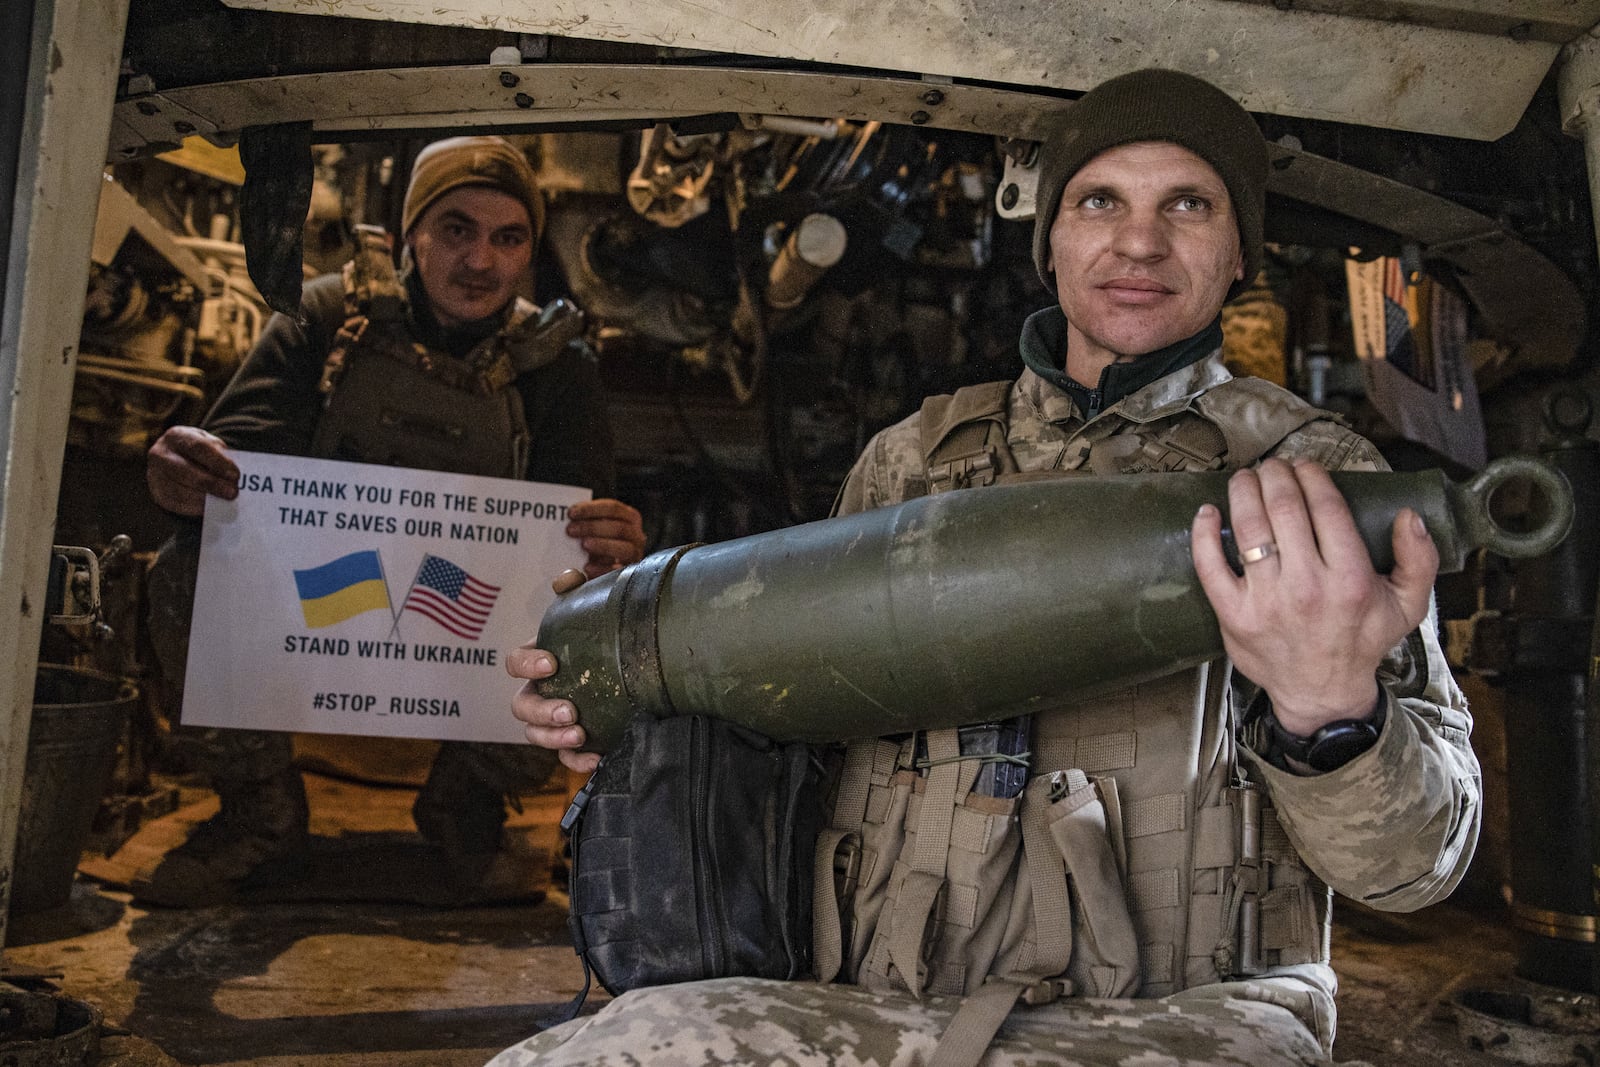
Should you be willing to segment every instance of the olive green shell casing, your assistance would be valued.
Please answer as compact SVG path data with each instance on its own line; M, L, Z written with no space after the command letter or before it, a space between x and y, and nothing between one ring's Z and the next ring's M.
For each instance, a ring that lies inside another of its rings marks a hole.
M731 720L780 740L830 741L990 721L1070 703L1198 664L1223 653L1217 623L1191 563L1190 526L1202 502L1227 508L1227 472L1043 480L923 497L900 505L725 542L665 550L558 597L543 619L536 643L556 655L561 669L539 691L574 702L591 750L607 751L634 715L703 714ZM1440 473L1335 473L1378 570L1392 568L1391 527L1401 507L1421 513L1440 551L1442 571L1459 570L1478 546L1511 555L1533 555L1555 546L1570 525L1571 494L1560 475L1538 461L1502 459L1469 483L1453 484ZM1532 479L1550 503L1538 530L1512 533L1491 522L1487 499L1500 484L1517 476Z

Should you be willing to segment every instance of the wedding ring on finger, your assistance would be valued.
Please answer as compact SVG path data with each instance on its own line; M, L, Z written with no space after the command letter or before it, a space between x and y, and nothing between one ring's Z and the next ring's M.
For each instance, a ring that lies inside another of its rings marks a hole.
M1246 565L1264 560L1276 554L1277 548L1275 542L1269 542L1241 551L1239 557L1241 563Z

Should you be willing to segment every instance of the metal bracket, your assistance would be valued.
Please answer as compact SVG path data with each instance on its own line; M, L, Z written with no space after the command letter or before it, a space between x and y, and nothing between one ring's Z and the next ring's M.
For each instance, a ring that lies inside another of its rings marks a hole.
M1024 153L1020 162L1012 153L1008 152L1004 154L1003 174L996 191L996 210L1001 218L1009 220L1028 220L1034 217L1039 173L1037 152Z
M52 547L47 606L47 621L53 624L69 624L91 622L99 617L101 607L99 561L94 552L86 548L56 545Z
M129 554L133 542L126 534L119 534L113 538L104 553L98 556L89 548L53 545L46 597L46 619L51 624L73 624L97 622L102 616L101 571Z

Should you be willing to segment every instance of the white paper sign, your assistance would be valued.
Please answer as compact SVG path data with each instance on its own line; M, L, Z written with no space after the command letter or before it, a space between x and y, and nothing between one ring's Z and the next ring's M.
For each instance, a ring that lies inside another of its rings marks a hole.
M565 533L568 506L592 495L575 487L234 451L243 478L237 500L207 499L182 713L185 724L327 733L526 743L521 726L510 716L510 701L519 684L505 672L505 652L532 637L552 597L550 579L566 567L582 567L584 553Z

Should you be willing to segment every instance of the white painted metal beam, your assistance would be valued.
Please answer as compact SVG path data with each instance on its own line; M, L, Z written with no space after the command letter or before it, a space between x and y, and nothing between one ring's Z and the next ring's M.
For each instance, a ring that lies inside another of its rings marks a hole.
M467 67L423 67L289 76L170 89L118 101L110 145L110 161L148 153L154 146L171 145L192 134L231 137L251 125L310 121L315 131L330 133L393 129L537 125L625 120L646 122L716 112L871 120L1038 139L1046 121L1071 106L1065 99L990 87L927 83L916 79L749 69L641 65L487 64Z
M481 28L894 70L1038 89L1085 90L1116 74L1148 66L1174 67L1209 79L1254 111L1480 139L1497 139L1513 127L1557 55L1563 33L1576 36L1600 18L1596 0L1516 4L1484 0L1343 3L1325 0L1314 9L1230 0L812 0L802 5L776 0L224 0L230 7ZM1502 32L1486 32L1526 9L1530 12Z
M74 366L102 168L118 72L128 0L37 0L11 242L9 247L0 348L0 435L6 458L0 473L0 687L0 948L4 943L6 912L55 512L67 432Z

